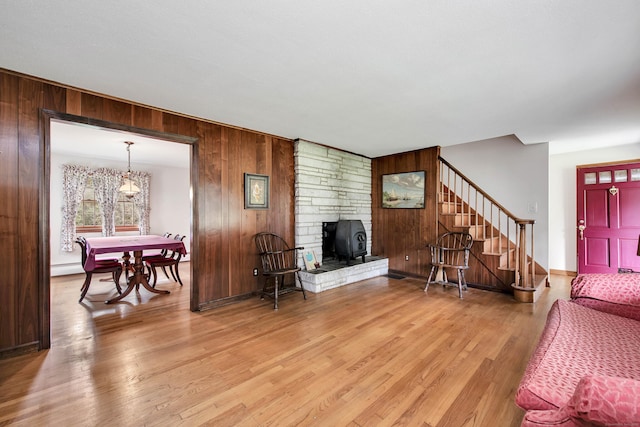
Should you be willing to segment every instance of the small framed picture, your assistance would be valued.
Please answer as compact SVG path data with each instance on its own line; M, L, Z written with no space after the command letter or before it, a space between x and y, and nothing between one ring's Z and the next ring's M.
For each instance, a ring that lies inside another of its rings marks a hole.
M245 204L245 209L269 209L269 176L263 175L244 173L244 180Z
M307 271L311 271L316 269L319 267L319 263L317 261L314 251L305 251L303 255L305 266Z

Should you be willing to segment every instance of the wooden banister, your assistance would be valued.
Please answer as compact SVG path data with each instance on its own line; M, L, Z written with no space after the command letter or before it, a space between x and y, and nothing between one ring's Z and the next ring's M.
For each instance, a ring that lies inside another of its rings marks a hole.
M475 240L485 240L485 246L484 251L504 255L504 268L515 270L515 278L512 288L526 291L535 289L534 226L535 220L520 218L516 216L456 168L440 156L440 187L439 202L446 206L438 214L444 211L459 216L460 225L469 229Z
M508 210L487 193L483 190L471 180L465 176L465 175L452 165L443 158L439 157L440 162L457 175L464 181L469 183L476 189L477 193L482 195L489 200L503 211L509 216L513 218L518 218ZM533 220L528 220L520 219L520 221L527 221L536 222Z

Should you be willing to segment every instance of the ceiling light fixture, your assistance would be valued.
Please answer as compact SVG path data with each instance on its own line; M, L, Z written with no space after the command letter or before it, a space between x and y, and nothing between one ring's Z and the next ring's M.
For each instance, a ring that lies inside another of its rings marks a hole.
M125 144L127 144L128 162L128 169L127 173L123 177L123 185L119 188L119 192L124 193L127 198L132 198L136 194L140 192L140 188L131 180L131 177L130 147L134 144L134 142L128 141L124 141Z

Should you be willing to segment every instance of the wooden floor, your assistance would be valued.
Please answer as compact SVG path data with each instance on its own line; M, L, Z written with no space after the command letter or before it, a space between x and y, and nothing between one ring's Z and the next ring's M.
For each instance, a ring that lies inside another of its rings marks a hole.
M509 296L471 288L460 301L455 288L431 287L425 296L422 280L379 277L318 294L309 294L306 302L298 292L282 297L279 312L273 312L271 301L255 298L206 312L190 313L188 268L181 268L185 288L164 279L157 287L172 290L170 295L155 295L142 290L109 307L102 302L112 294L112 285L96 276L84 302L77 303L83 275L52 278L52 348L47 351L0 361L0 425L49 426L191 426L204 424L219 426L317 425L322 426L518 426L524 413L513 404L515 390L542 328L550 305L557 298L567 299L569 277L551 276L551 286L536 304L519 304Z

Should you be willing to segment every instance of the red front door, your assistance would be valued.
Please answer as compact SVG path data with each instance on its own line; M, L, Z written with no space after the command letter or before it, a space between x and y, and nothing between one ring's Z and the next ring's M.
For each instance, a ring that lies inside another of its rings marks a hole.
M640 235L640 163L577 167L577 209L578 273L615 273L621 268L640 272L640 258L637 254Z

